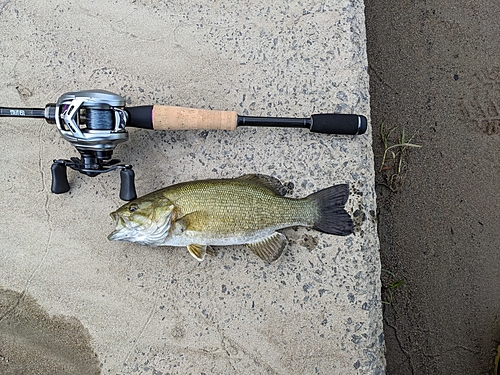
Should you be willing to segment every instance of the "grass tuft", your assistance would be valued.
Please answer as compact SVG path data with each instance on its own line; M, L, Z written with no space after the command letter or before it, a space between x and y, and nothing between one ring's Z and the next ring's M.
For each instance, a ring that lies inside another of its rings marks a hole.
M394 290L405 284L405 280L403 279L397 279L394 273L384 269L382 269L382 270L390 275L394 281L387 285L383 285L382 288L383 293L387 296L386 300L382 300L382 303L388 305L392 304L394 297Z
M423 146L411 142L413 139L417 133L416 133L409 139L407 139L405 129L402 129L399 136L395 141L393 134L397 128L387 129L386 128L383 122L380 128L380 135L383 146L383 154L381 157L381 163L377 175L380 176L378 183L389 188L392 192L396 192L402 187L404 180L406 174L404 170L404 158L407 153L409 148L419 148Z

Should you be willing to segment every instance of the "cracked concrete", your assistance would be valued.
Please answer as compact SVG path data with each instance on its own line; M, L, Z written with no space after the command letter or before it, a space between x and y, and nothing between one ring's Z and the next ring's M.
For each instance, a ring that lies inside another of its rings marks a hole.
M48 320L69 319L89 345L71 346L95 374L95 358L102 374L233 373L276 374L383 374L384 366L378 243L375 218L375 202L371 129L363 136L332 136L299 129L242 128L235 131L199 131L153 132L131 128L129 142L118 146L113 155L134 166L139 196L176 182L205 178L234 177L251 172L276 176L290 188L289 195L299 197L338 183L350 183L351 194L346 207L356 221L355 235L338 238L303 228L283 230L290 244L282 258L269 266L240 246L221 248L218 255L199 263L181 248L148 248L129 243L111 243L105 238L114 227L108 214L122 204L118 197L119 176L112 173L91 178L68 171L71 192L61 195L50 194L50 168L53 159L76 156L76 150L58 135L55 127L40 120L0 119L3 176L1 183L6 209L0 221L0 285L2 293L20 295L18 307L9 303L2 323L15 330L15 316L43 311ZM41 107L69 91L98 88L124 95L128 105L164 104L237 111L240 115L306 117L314 113L339 112L370 115L363 3L344 0L326 3L281 1L270 6L264 1L209 2L98 1L65 2L37 1L4 2L1 6L0 104L13 107ZM52 354L37 349L37 356L25 356L21 367L19 358L0 344L0 370L32 372L43 358L49 368ZM66 373L84 373L77 368Z

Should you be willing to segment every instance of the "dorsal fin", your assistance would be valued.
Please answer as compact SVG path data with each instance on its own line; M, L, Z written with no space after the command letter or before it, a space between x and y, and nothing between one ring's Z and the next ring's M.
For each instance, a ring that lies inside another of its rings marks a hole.
M240 180L258 185L266 188L270 190L274 193L278 195L283 196L286 194L288 189L284 186L280 180L274 177L266 175L260 174L246 174L234 179Z

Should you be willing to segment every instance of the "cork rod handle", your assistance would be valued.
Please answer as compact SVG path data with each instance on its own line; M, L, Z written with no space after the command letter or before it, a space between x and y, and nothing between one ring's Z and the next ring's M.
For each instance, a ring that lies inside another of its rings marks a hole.
M234 111L228 111L208 110L171 106L153 105L152 118L153 129L158 130L235 130L237 125L237 113Z

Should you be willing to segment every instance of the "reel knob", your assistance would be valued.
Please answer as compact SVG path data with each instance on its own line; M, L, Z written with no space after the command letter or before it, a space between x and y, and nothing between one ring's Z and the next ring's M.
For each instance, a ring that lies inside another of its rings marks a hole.
M64 162L55 160L51 168L52 176L52 180L51 191L56 194L60 194L68 192L70 188L67 177L67 168Z
M135 174L130 166L125 166L120 172L121 183L120 190L120 199L125 201L129 201L133 200L137 198L134 179L135 179Z

